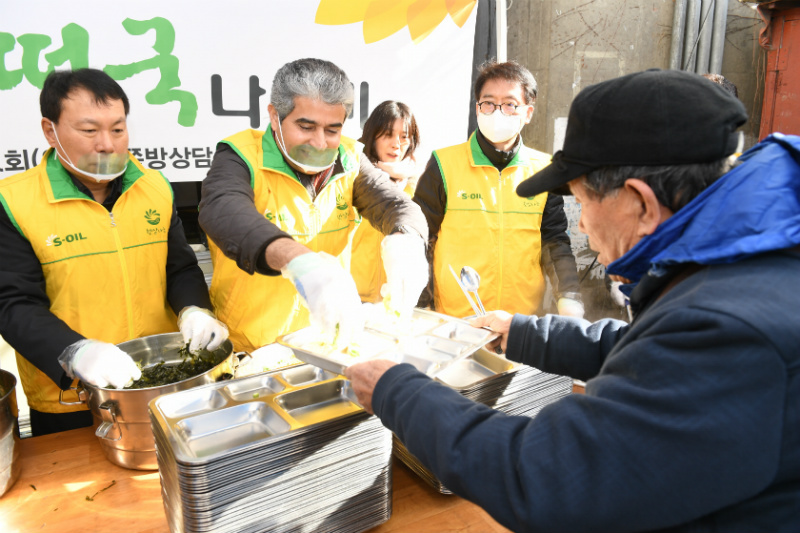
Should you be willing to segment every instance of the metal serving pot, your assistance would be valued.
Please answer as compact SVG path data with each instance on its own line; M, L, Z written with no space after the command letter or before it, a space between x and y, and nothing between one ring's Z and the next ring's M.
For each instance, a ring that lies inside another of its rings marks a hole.
M166 385L140 389L121 389L103 388L82 382L78 394L80 402L69 403L61 402L66 405L87 404L93 416L96 436L100 439L106 457L113 463L129 469L158 470L155 447L148 410L149 401L161 395L191 388L233 377L238 358L227 339L213 354L216 365L206 372L182 381ZM144 368L163 361L167 364L182 362L179 350L184 344L181 333L168 333L134 339L117 345L123 351L127 353Z
M8 371L0 370L0 497L9 490L19 477L21 469L20 456L20 442L18 424L18 407L16 401L15 389L17 381L15 376Z

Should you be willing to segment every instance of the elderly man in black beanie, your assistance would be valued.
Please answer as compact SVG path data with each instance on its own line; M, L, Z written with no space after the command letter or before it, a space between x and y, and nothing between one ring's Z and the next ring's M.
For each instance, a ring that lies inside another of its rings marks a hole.
M525 197L552 190L574 195L582 208L580 226L610 273L625 281L635 316L631 324L609 319L596 322L557 316L536 317L493 312L472 322L502 333L500 344L509 359L586 381L586 394L573 394L544 407L535 418L509 416L473 402L406 365L374 360L346 370L359 399L452 491L480 505L502 524L516 531L800 531L800 227L800 138L776 133L742 155L730 169L745 111L738 99L698 75L677 71L650 70L603 82L582 90L571 105L564 146L549 166L519 185L517 193Z

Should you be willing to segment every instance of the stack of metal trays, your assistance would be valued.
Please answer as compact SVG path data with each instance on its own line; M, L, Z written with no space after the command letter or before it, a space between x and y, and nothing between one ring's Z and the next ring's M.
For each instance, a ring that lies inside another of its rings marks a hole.
M482 348L467 358L449 366L435 375L435 379L456 390L466 397L491 407L507 414L533 417L543 406L571 393L572 389L572 378L545 373L535 368L515 363ZM424 480L442 494L453 494L438 479L435 475L418 461L398 439L393 437L394 455Z
M359 532L381 524L391 517L391 433L357 404L348 380L306 364L155 397L148 405L155 440L164 506L171 532L304 532Z

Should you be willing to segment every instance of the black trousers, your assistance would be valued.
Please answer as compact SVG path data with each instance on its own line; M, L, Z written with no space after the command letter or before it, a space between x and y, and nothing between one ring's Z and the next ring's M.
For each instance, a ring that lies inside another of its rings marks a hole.
M32 437L80 428L92 426L93 422L93 418L90 411L80 411L65 413L51 413L41 412L31 409L30 412L30 420Z

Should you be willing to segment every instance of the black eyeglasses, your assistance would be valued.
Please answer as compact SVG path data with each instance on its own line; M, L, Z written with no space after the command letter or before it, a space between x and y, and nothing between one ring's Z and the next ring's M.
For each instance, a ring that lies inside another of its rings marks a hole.
M489 115L493 113L495 109L500 108L502 114L508 116L514 115L519 107L527 107L527 104L516 105L511 103L496 104L488 101L478 102L479 110L482 114Z

